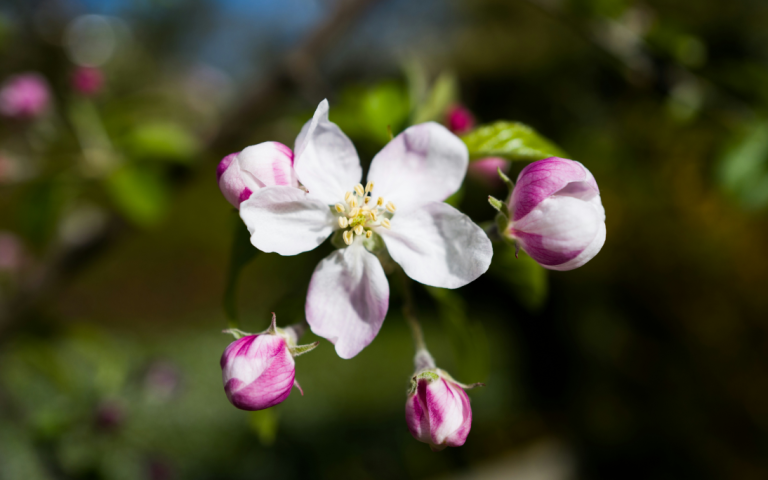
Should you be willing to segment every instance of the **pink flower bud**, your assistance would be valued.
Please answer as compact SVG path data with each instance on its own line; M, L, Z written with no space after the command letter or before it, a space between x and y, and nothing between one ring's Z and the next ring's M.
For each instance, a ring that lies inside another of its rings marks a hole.
M429 444L432 451L439 451L448 446L457 447L464 444L471 428L472 416L469 397L461 386L439 369L421 371L414 377L411 390L406 403L406 421L410 432L416 440Z
M227 347L221 359L221 363L225 393L232 404L239 409L252 411L265 409L281 403L289 396L295 380L295 361L283 336L264 333L256 335L249 335L236 340Z
M470 163L468 169L468 175L488 185L496 187L504 184L499 176L498 169L505 173L509 171L510 162L502 158L496 157L489 157L477 160Z
M606 236L605 214L596 180L580 162L553 157L531 163L521 171L511 197L509 207L511 217L508 235L518 241L518 246L545 268L564 271L580 267L595 256L604 244Z
M267 186L282 185L298 187L298 181L293 166L294 154L290 148L278 142L266 142L248 147L241 152L228 155L222 159L217 168L217 178L220 189L227 200L238 209L241 202L247 200L255 190Z
M72 85L75 91L85 96L91 96L99 93L100 92L104 82L104 77L102 72L100 69L91 67L80 67L72 74Z
M449 130L454 133L458 134L462 134L467 132L473 128L476 123L472 114L468 109L461 105L457 104L450 107L447 113L447 121Z
M39 75L35 73L28 73L9 77L0 88L0 113L5 116L15 118L34 118L43 112L48 106L50 99L49 89L46 81Z

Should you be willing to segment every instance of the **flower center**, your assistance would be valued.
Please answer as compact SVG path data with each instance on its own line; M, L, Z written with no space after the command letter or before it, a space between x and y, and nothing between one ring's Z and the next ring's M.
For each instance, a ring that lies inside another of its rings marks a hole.
M373 182L369 182L365 188L362 184L356 185L352 191L346 192L344 202L335 204L335 209L338 215L339 228L347 229L343 234L343 239L347 245L351 245L355 236L365 235L366 238L371 238L373 234L371 227L381 226L388 229L391 227L390 220L397 209L392 202L385 202L381 196L373 200L372 191L374 186Z

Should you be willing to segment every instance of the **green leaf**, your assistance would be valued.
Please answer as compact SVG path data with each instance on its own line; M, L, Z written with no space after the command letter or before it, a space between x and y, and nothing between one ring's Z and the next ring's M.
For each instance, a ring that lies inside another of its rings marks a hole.
M247 228L243 223L236 211L234 211L233 220L233 237L231 251L225 290L223 300L223 308L231 326L235 328L238 324L237 305L237 287L240 274L242 270L256 255L259 251L250 243L250 235Z
M260 443L264 446L270 446L274 444L279 424L279 417L274 408L269 408L264 410L249 412L249 424L252 430L258 435Z
M126 147L133 158L163 161L178 163L190 163L199 149L199 141L187 130L178 124L169 122L155 122L139 126L130 133L126 140Z
M485 380L490 370L490 363L488 341L481 323L470 319L467 313L467 307L461 295L452 290L433 287L426 288L438 305L438 313L444 329L449 338L456 361L457 369L457 377L464 381L470 381Z
M161 173L154 169L133 164L127 164L114 171L105 181L105 187L118 210L131 222L141 227L147 227L155 225L160 222L167 212L169 204L169 194L168 187Z
M534 312L540 310L543 306L548 294L548 282L547 271L521 250L517 259L515 255L515 247L499 241L494 246L494 257L489 273L495 278L505 283L519 303L528 310Z
M488 157L500 157L514 161L534 161L554 156L564 157L565 153L553 143L539 134L529 126L516 122L499 121L492 124L481 126L469 133L461 137L467 146L472 160Z
M731 145L725 152L721 159L718 171L718 180L724 190L733 197L746 209L759 209L768 206L768 121L762 120L751 125L744 131L739 133Z

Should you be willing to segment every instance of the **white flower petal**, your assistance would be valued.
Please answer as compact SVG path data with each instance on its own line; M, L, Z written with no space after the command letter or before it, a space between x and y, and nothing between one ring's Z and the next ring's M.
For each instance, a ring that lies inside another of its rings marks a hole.
M247 200L240 204L240 215L251 233L251 243L257 248L265 252L275 252L281 255L293 255L314 249L319 245L332 233L335 223L329 208L323 201L319 200L297 188L285 186L273 186L259 189Z
M569 196L553 196L545 199L525 216L513 223L511 233L521 242L521 246L529 255L546 268L561 270L576 268L596 255L605 240L605 214L598 195L588 202Z
M373 159L367 179L375 184L374 194L394 203L398 209L409 208L431 202L441 202L457 191L461 185L467 171L469 155L466 147L463 142L444 127L434 122L429 122L410 127L389 142Z
M320 262L314 272L309 286L305 310L307 320L314 333L334 343L337 354L342 358L348 359L354 357L373 340L379 331L388 310L389 292L389 285L379 260L362 246L362 242L358 240L346 248L337 250Z
M295 156L294 167L299 180L310 193L330 205L337 202L362 179L362 170L359 159L353 144L337 125L328 120L329 106L327 100L323 100L318 106L312 119L304 125L295 142Z
M604 244L606 239L606 228L605 223L602 223L599 228L597 234L586 248L578 255L576 257L565 263L558 265L551 266L543 265L544 267L552 270L565 271L571 270L580 267L596 256L599 252Z
M432 202L417 209L402 213L398 211L391 220L391 231L377 226L375 232L381 235L392 258L401 265L407 275L418 282L428 285L445 288L458 288L471 282L488 270L493 253L491 243L484 231L468 217L446 203Z

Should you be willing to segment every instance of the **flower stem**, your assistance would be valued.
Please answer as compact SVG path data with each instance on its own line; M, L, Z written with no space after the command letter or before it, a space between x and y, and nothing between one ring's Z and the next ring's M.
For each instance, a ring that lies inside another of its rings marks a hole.
M436 366L433 358L427 349L420 323L415 314L415 305L411 289L411 281L407 276L402 269L399 269L403 287L404 302L403 303L403 314L412 332L416 353L414 359L415 367L417 372L429 368L435 368Z

